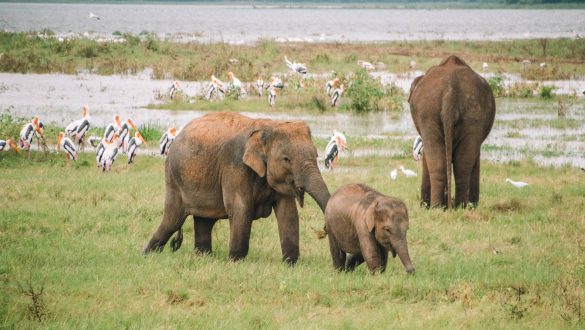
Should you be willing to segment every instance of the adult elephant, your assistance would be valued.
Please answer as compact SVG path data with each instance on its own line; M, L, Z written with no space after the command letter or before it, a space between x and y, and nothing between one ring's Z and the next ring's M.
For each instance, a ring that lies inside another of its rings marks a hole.
M193 215L195 227L195 250L201 252L212 252L212 229L218 219L229 219L230 232L229 241L229 257L233 260L243 259L248 253L252 221L269 216L274 208L277 221L283 260L294 264L299 256L299 219L295 199L303 207L305 191L312 196L323 212L329 199L330 194L317 166L317 151L311 139L310 129L304 122L285 122L266 119L252 119L236 113L214 113L194 120L183 129L171 146L165 166L166 195L163 220L144 249L143 253L162 250L173 233L178 232L178 238L171 243L173 249L179 248L182 240L181 228L188 215Z
M477 205L479 198L480 174L480 153L481 145L488 135L493 125L496 110L494 96L488 83L462 60L456 56L450 56L438 65L430 68L425 75L416 78L411 85L409 99L412 117L417 130L423 141L424 149L422 165L423 169L421 188L421 202L432 207L452 207L451 192L451 178L453 170L456 185L455 206L465 206L469 203Z

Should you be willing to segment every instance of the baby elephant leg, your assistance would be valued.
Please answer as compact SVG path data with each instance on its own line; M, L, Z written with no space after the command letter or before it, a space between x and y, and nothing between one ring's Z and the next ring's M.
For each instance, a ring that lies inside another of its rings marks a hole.
M364 257L360 254L347 254L345 266L346 271L352 271L358 266L364 262Z
M337 241L331 232L328 235L329 244L334 268L338 270L344 270L345 268L345 261L346 257L345 253L341 250Z

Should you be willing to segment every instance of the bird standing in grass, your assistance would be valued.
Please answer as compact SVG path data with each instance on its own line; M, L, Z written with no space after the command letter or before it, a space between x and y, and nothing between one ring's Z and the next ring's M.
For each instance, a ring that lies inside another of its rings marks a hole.
M83 117L70 123L70 124L66 126L65 131L66 135L72 138L77 145L80 150L83 150L83 140L86 134L89 130L90 124L90 120L89 109L88 105L84 105L82 111Z
M395 181L397 178L397 170L396 168L392 170L390 174L391 180Z
M208 89L206 94L205 97L208 101L210 101L215 98L223 99L224 95L225 95L224 84L218 78L213 75L211 75L210 82L208 86Z
M288 66L290 70L296 73L303 74L307 74L307 68L305 64L292 61L292 62L288 60L288 59L285 55L285 62L287 66Z
M327 95L331 95L332 93L337 87L340 81L339 78L335 78L335 79L327 81L325 88Z
M102 171L110 171L116 158L118 154L118 148L115 141L118 137L116 133L111 142L103 141L104 145L103 146L103 151L101 155L101 167Z
M335 130L329 142L326 147L325 152L325 167L333 170L336 164L340 153L344 152L345 149L349 150L348 144L346 139L343 133L336 131Z
M134 123L130 118L127 118L120 126L117 132L118 136L117 143L117 147L122 149L123 152L126 153L128 149L128 145L130 138L130 128L132 128L137 131L138 131L137 127Z
M114 122L111 123L107 125L104 131L104 134L103 139L104 139L108 142L109 142L113 141L114 137L120 128L122 124L121 122L118 114L114 114Z
M269 89L268 101L270 106L271 107L275 106L276 100L277 90L276 92L276 87L272 86Z
M173 100L177 92L179 91L180 85L178 81L174 81L170 88L169 89L169 96L171 100Z
M413 157L415 161L419 161L423 152L423 144L422 137L420 136L418 136L415 140L413 144L412 153Z
M485 62L483 62L482 67L483 71L486 72L488 71L489 67L489 65Z
M139 146L144 143L145 144L147 143L146 142L139 131L136 131L134 137L129 141L128 154L128 164L134 163L133 162L135 157Z
M417 177L417 174L413 171L409 169L405 169L404 166L400 166L400 169L403 174L408 178L413 177Z
M9 139L5 140L0 140L0 151L9 151L10 149L14 149L18 154L20 150L20 149L12 139Z
M260 75L257 77L256 84L257 89L258 93L258 95L261 99L263 95L264 85L264 81Z
M67 162L69 164L70 160L76 161L78 159L78 155L77 150L72 140L66 136L64 132L60 132L59 135L56 147L58 152L59 151L63 150L66 154Z
M527 186L529 186L529 184L525 182L519 181L514 181L508 178L505 180L512 185L517 188L523 188Z
M332 107L336 107L336 106L339 101L340 97L341 97L345 90L345 88L344 84L341 84L339 88L335 89L331 97L331 105Z
M168 154L169 149L177 134L177 130L175 127L171 127L164 133L159 141L160 149L160 155L164 155Z
M361 60L358 60L357 62L358 66L359 66L369 71L374 69L374 66L369 62Z
M35 116L30 123L25 124L22 128L20 132L19 146L28 152L30 150L31 144L35 134L39 140L43 139L43 124L39 120L37 116Z

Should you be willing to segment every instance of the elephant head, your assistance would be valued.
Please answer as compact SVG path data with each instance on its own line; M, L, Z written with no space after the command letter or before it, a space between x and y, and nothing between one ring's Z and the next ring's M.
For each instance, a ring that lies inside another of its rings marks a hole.
M376 198L369 206L365 213L367 227L370 232L374 231L375 239L386 249L392 253L393 257L398 255L405 268L408 273L414 273L415 269L410 259L408 250L407 239L407 232L409 225L409 220L406 206L401 201L391 198Z
M261 177L265 177L269 186L279 193L288 196L295 197L302 208L304 203L304 193L307 192L318 204L324 213L330 194L317 165L317 151L311 139L311 132L307 125L301 122L283 122L275 126L262 128L251 132L246 143L243 158L244 163L257 173Z

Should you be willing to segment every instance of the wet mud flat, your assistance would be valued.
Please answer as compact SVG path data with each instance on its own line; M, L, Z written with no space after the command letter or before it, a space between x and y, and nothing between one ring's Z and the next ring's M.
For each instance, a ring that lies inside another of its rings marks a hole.
M20 74L0 73L0 112L19 117L31 117L36 114L45 122L63 126L80 116L83 104L90 104L91 122L96 127L105 127L117 112L122 118L131 117L139 126L147 124L165 128L172 126L181 127L206 113L202 111L160 110L147 109L146 105L160 103L160 96L166 94L172 81L151 79L149 70L136 75L101 76L89 73L82 73L75 75L49 74ZM556 100L544 101L537 98L514 99L510 98L498 98L496 120L491 133L482 148L482 159L498 162L511 162L525 160L532 160L541 165L585 167L585 100L581 94L576 97L562 96L563 101ZM409 147L417 134L411 119L408 105L405 101L404 111L389 113L382 112L357 115L346 112L332 112L321 114L292 114L263 112L243 113L252 117L282 120L303 120L310 126L314 137L327 139L334 130L344 131L351 146L353 137L372 141L372 146L367 145L353 150L346 157L366 157L373 156L398 157L410 155ZM388 73L381 76L382 83L394 83L405 91L416 75L397 76ZM182 81L181 86L186 95L196 95L207 82L196 82ZM583 81L567 81L563 90L570 91L580 87ZM156 154L151 143L148 153ZM562 105L564 114L559 116L559 109Z

